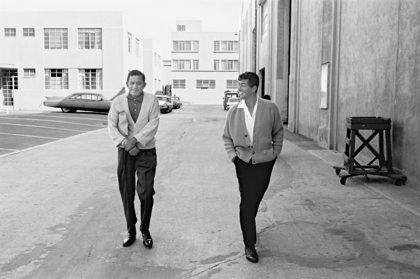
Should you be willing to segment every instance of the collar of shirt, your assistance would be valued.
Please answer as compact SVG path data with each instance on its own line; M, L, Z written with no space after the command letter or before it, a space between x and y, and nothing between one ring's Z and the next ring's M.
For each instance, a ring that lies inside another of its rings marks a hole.
M142 92L140 95L136 96L132 96L131 94L127 94L127 98L131 100L138 101L142 100L144 94Z
M251 118L251 115L249 111L248 107L247 107L244 99L242 99L238 105L238 109L239 108L245 109L244 110L245 113L246 111ZM252 118L254 118L255 121L255 115L258 103L258 98L257 96L256 102L253 109Z
M255 120L256 116L256 112L258 103L258 97L254 107L252 115L252 117L244 100L241 100L239 104L238 103L238 108L242 108L244 112L245 123L247 131L249 135L249 140L250 138L251 143L253 143L253 136Z

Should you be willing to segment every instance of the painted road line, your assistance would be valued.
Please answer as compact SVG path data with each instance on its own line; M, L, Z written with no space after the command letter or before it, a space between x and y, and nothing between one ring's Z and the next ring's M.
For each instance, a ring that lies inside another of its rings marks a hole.
M32 150L38 148L58 143L64 141L70 140L87 135L92 133L96 133L101 130L99 128L98 130L94 130L75 135L70 137L59 139L55 141L51 142L47 142L47 143L34 146L25 149L19 150L17 150L13 152L1 155L0 154L0 158L6 157L23 152Z
M0 122L0 125L11 125L16 126L31 127L40 128L56 130L68 131L77 132L88 132L85 130L81 130L71 129L61 128L51 127L35 125L19 124L12 123L8 123ZM104 127L99 127L102 128Z
M17 149L13 149L1 148L0 146L0 150L8 151L15 152L20 151Z
M73 117L65 116L60 116L52 115L49 113L41 114L37 113L39 114L32 114L31 117L42 117L51 118L64 119L83 120L99 120L97 121L103 120L107 120L107 117L103 118L104 119L98 118L97 118L78 117L78 116ZM0 118L10 118L10 115L9 117L6 115L0 115ZM98 114L94 116L100 116L102 115ZM108 115L104 115L102 116L106 116ZM16 116L17 115L14 115L12 116ZM27 116L26 114L25 116ZM19 117L15 117L17 118Z
M42 119L30 118L25 118L13 117L9 117L6 119L10 119L27 120L34 121L34 120L38 121L51 122L57 123L74 124L84 126L95 127L99 128L103 128L105 126L101 125L102 126L96 125L87 124L76 122L63 121L53 120Z
M10 135L15 136L28 137L39 138L48 139L52 139L57 140L61 138L50 137L38 136L32 135L22 134L6 133L0 132L0 135Z

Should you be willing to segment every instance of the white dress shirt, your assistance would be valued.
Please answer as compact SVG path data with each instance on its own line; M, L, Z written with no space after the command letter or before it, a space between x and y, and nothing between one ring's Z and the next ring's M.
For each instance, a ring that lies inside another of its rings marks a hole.
M251 143L252 145L253 141L253 135L255 120L256 113L258 102L258 97L257 99L253 110L252 117L247 106L244 99L242 99L238 105L238 108L242 108L244 112L246 128L248 132Z

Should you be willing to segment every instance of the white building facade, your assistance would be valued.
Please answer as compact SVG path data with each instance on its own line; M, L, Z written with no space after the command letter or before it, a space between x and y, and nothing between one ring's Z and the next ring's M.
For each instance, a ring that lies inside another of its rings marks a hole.
M239 64L239 49L238 34L235 32L202 32L201 21L176 21L176 31L172 32L172 45L171 60L172 68L171 72L172 86L172 94L180 97L183 101L200 104L221 104L224 95L224 91L230 89L237 89L237 83Z
M153 44L152 39L143 39L143 68L142 72L146 75L146 82L147 84L144 90L150 93L154 93L159 90L162 90L163 82L162 78L163 72L163 62L160 54L156 50Z
M125 27L121 12L6 12L0 14L0 83L1 89L0 102L0 108L25 109L43 109L42 103L46 96L66 96L75 92L94 92L101 93L108 98L114 96L124 85L127 73L130 69L143 69L142 56L143 52L140 37L131 30Z

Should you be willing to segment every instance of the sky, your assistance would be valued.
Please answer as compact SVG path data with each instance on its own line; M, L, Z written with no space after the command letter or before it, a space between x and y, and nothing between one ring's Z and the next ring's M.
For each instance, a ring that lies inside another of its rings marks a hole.
M203 31L215 32L220 31L226 31L237 32L239 28L242 0L72 0L68 1L60 0L0 0L0 11L95 11L122 11L126 21L129 25L135 26L133 32L137 32L144 38L153 38L154 45L161 54L163 59L169 59L170 38L171 32L174 28L176 20L201 20Z

